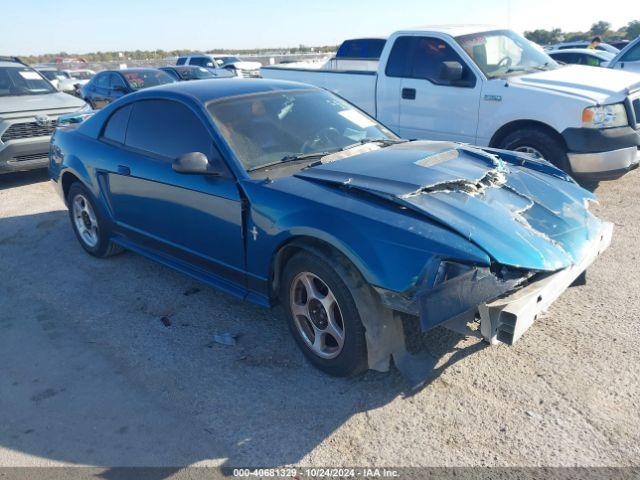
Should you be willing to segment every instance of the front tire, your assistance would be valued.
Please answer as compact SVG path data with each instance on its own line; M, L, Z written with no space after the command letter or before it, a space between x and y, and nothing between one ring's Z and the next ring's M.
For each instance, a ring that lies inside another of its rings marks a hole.
M101 211L96 205L94 198L87 188L79 182L75 182L70 187L67 199L68 199L69 214L73 230L78 240L85 251L92 255L100 258L104 258L120 252L122 248L110 241L110 231L108 223Z
M290 330L300 348L313 365L329 375L342 377L357 375L368 368L365 332L352 291L355 287L349 275L341 274L344 270L332 260L307 252L300 252L292 257L285 266L282 277L280 296Z
M530 154L535 157L542 158L548 161L568 174L572 173L567 154L566 148L563 143L550 133L541 128L530 127L519 129L510 133L501 140L499 148Z

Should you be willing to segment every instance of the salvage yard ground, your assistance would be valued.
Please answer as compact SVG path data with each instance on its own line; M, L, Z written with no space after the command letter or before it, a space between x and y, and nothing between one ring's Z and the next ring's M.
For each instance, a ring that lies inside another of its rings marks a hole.
M426 337L434 368L423 390L409 393L400 374L371 372L354 379L333 379L308 365L279 316L215 291L183 275L129 252L104 261L87 256L74 237L63 205L42 172L0 176L0 466L81 464L115 466L246 465L398 466L439 465L640 465L640 172L636 171L615 182L602 183L596 190L602 204L592 207L598 216L616 223L612 246L588 272L588 285L569 289L514 347L492 347L439 328ZM214 334L239 334L236 346L226 346L213 341Z

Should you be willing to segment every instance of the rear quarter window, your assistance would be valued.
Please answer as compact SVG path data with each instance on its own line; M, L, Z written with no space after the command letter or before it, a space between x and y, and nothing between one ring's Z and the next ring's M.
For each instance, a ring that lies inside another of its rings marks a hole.
M102 137L105 139L115 143L124 144L127 126L132 108L130 104L115 111L109 118L103 131Z
M133 105L128 124L125 143L126 146L161 157L172 160L186 153L200 152L212 159L213 149L213 144L209 134L202 122L194 113L185 106L175 101L159 100L141 100Z

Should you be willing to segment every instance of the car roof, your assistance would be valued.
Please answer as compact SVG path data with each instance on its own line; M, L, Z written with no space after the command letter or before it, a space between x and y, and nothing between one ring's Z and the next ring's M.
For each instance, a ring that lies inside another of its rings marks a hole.
M605 50L599 50L583 48L567 48L565 49L555 49L547 52L550 56L551 54L564 53L574 53L585 54L599 57L603 57L612 58L614 54Z
M221 78L208 80L201 80L197 82L179 82L162 85L138 91L134 95L141 97L150 96L156 96L160 93L177 94L181 96L188 96L196 99L203 104L213 100L224 98L250 94L266 93L271 91L286 90L317 89L317 87L301 83L277 80L261 79Z
M505 29L503 27L495 25L487 24L447 24L445 25L426 25L403 30L398 33L425 32L434 32L443 33L455 37L471 34Z

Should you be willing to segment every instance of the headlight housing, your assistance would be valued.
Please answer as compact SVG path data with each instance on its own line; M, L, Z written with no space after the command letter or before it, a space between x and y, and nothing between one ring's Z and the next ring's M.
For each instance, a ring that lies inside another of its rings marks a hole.
M599 129L626 126L628 125L628 120L626 110L624 104L620 103L590 107L584 109L582 115L582 124L584 128L590 128Z

